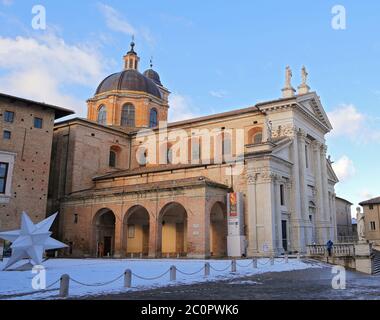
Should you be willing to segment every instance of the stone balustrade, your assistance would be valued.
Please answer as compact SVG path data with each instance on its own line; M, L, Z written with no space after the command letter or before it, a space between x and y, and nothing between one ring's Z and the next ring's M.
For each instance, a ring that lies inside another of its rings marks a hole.
M352 243L349 243L345 244L337 244L333 246L332 255L336 257L347 257L354 256L355 254L355 245ZM328 254L326 245L309 245L308 247L307 245L307 250L308 256L327 256Z

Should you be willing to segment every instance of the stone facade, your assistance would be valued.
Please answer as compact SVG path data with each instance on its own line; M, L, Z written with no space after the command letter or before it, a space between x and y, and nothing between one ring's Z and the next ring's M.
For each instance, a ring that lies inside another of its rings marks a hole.
M43 220L47 214L46 210L48 194L49 173L51 156L51 148L53 136L54 120L68 115L73 112L61 108L23 99L6 95L0 93L0 163L7 168L5 176L1 174L1 184L5 183L5 191L0 193L0 231L15 229L20 227L20 216L23 211L28 212L31 218L36 221ZM9 132L11 136L5 137L5 132Z
M336 209L337 225L338 241L344 243L351 243L357 239L357 234L354 234L352 223L351 211L352 203L342 198L336 197Z
M204 257L227 255L227 195L231 192L242 192L244 201L244 233L249 257L288 252L305 252L307 245L314 243L325 244L328 239L337 239L335 197L334 186L338 181L326 156L327 150L325 136L332 128L316 93L307 91L239 110L167 124L168 97L169 91L163 87L156 72L148 69L143 75L137 72L138 58L133 47L125 57L127 70L104 79L93 98L88 101L88 119L74 119L56 124L54 132L53 153L51 170L50 199L51 210L60 209L59 238L72 247L65 254L77 256L113 256L117 257L144 255L151 257L171 256ZM120 122L120 107L126 102L134 106L133 121ZM147 117L153 107L158 110L157 126L152 126ZM106 121L99 112L107 113ZM99 104L105 105L100 111Z
M376 246L380 246L380 197L379 197L360 203L364 210L365 232L365 239L369 241L374 243Z

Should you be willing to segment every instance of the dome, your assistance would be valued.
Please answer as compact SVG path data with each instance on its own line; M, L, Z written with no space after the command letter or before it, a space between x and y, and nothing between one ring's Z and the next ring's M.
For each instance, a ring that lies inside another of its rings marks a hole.
M150 79L157 84L157 85L162 86L162 84L160 80L160 77L158 73L152 69L149 69L144 72L144 76L145 76Z
M99 94L115 90L123 90L138 91L147 93L152 95L158 98L162 98L160 92L157 86L154 81L143 75L136 70L132 69L128 69L118 73L113 74L104 79L99 86L96 91L96 95Z

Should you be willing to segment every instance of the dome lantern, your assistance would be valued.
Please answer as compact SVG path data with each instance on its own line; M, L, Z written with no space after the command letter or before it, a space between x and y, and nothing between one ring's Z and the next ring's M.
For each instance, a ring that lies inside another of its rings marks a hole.
M135 45L134 38L134 36L130 45L131 47L130 51L124 56L125 66L125 70L130 70L130 69L134 70L138 70L138 64L140 60L140 59L137 54L134 50Z

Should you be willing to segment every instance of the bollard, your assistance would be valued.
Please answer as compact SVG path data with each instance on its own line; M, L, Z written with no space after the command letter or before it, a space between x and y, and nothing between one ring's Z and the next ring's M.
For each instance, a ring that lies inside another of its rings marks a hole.
M271 256L270 261L270 265L272 265L273 267L275 260L274 256Z
M143 259L143 253L140 253L140 259Z
M297 260L300 261L301 257L300 253L297 253Z
M285 263L288 264L288 255L286 253L285 258Z
M256 269L257 267L257 259L253 258L253 268Z
M170 253L167 253L167 257L166 255L167 259L170 259Z
M59 296L63 298L64 298L68 297L69 293L69 288L70 276L66 274L62 276L60 280L60 292Z
M232 273L236 273L237 271L237 264L236 259L233 259L231 265L231 271Z
M178 252L177 257L178 260L180 258L180 254Z
M134 257L134 253L131 253L131 259L135 258Z
M173 265L170 269L170 281L176 281L176 267L174 266Z
M124 274L124 287L127 288L131 288L132 284L132 271L129 269L127 269Z
M210 263L205 263L205 275L204 273L205 277L209 277L210 275Z

